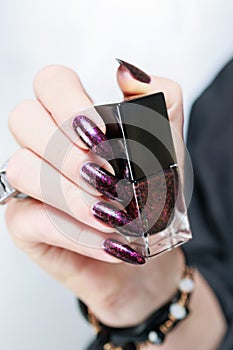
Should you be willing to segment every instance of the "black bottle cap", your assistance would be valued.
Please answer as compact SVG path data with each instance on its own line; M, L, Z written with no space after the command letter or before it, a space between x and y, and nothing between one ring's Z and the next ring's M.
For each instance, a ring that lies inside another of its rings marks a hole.
M172 136L164 97L163 93L158 93L147 95L118 103L94 107L103 119L106 125L106 137L113 142L113 148L116 153L116 160L113 162L117 177L122 171L122 162L121 158L125 159L129 169L129 180L134 181L138 180L146 176L150 176L157 172L176 164L176 158Z

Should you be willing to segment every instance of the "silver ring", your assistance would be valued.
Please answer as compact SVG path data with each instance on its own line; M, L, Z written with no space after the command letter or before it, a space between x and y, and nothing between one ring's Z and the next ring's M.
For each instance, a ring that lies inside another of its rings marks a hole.
M16 198L23 199L28 198L28 196L22 193L21 193L11 186L7 179L6 174L6 172L8 161L5 161L1 167L0 168L0 205L6 204L8 200L12 198Z

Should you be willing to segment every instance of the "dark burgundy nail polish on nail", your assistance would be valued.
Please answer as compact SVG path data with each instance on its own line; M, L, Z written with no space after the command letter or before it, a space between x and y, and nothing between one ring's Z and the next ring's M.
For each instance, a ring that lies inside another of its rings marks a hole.
M89 162L90 163L85 163L82 167L80 173L81 177L89 184L99 191L101 193L107 196L108 198L113 199L117 198L118 196L116 189L117 182L117 178L115 177L110 173L97 165L97 164Z
M143 233L143 231L140 223L141 222L136 219L133 220L132 217L122 210L119 209L107 202L98 202L93 206L92 210L93 214L96 218L110 226L110 227L115 228L120 232L127 236L140 237Z
M72 123L73 128L82 140L88 147L90 149L96 154L106 159L112 159L113 157L113 151L111 147L110 143L107 139L105 134L97 127L95 123L92 122L89 118L84 115L79 115L74 118L73 123L73 125Z
M107 198L120 201L124 206L128 205L133 197L133 192L131 184L125 180L120 180L109 172L101 167L97 164L90 162L83 164L80 173L81 177L89 184L96 189L101 193L107 197Z
M117 208L111 204L106 202L98 202L93 206L92 210L95 217L103 222L116 229L125 236L138 237L142 236L144 234L148 235L155 234L166 229L173 217L178 187L178 175L176 167L170 169L166 169L157 174L140 180L131 185L129 195L129 188L125 187L122 191L126 197L131 195L131 200L126 206L126 212Z
M151 80L150 76L148 75L144 72L135 66L124 61L120 59L116 58L116 59L120 65L128 70L131 74L133 78L141 82L149 84Z
M106 239L108 240L104 241L103 246L104 250L110 255L115 257L125 262L133 264L138 264L140 265L145 263L145 259L144 257L129 246L120 242L116 240L110 239Z

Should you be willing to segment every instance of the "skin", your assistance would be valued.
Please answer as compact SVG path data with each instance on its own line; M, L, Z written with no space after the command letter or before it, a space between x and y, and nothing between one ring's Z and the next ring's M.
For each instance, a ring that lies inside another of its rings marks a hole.
M10 183L19 190L34 198L23 200L11 200L6 209L6 221L9 232L16 245L53 277L59 281L87 304L101 321L112 326L124 327L137 324L147 317L153 310L159 307L173 295L183 271L184 261L182 250L178 248L157 258L151 259L143 266L128 265L110 256L101 249L76 243L62 235L50 219L50 215L58 216L62 223L75 225L77 232L95 242L100 248L104 239L108 238L113 230L95 219L88 204L82 198L88 191L88 200L94 204L101 195L83 183L79 183L77 175L84 161L88 159L93 160L86 147L74 134L71 125L62 131L58 131L74 114L90 107L93 103L86 93L77 75L71 70L62 66L50 66L37 73L34 82L35 100L24 101L13 110L9 119L10 130L21 147L19 151L14 154L9 163L7 174ZM172 332L160 349L209 350L217 349L226 330L226 322L218 302L210 287L196 270L195 275L196 286L189 306L193 313ZM117 72L117 80L120 88L126 98L149 93L163 91L165 95L170 122L182 138L183 121L181 88L174 82L167 79L151 76L151 84L144 84L135 80L126 70L119 68ZM65 189L64 194L66 203L71 210L70 212L58 196L54 196L52 192L45 198L41 196L40 185L40 170L45 161L49 163L45 166L51 176L59 176ZM55 131L59 133L60 140L67 142L71 147L61 169L57 170L58 166L51 155L43 152ZM178 150L179 161L182 165L182 152ZM156 349L157 346L144 346L143 349ZM102 121L97 119L92 119L97 123ZM101 129L105 130L102 122ZM47 204L45 209L43 202Z

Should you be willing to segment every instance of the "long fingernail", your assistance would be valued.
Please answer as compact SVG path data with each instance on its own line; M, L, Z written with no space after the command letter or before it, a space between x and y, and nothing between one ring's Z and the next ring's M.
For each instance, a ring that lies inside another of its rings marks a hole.
M96 189L101 193L105 195L109 198L111 199L115 199L119 196L118 195L116 188L117 184L117 178L116 178L110 173L97 165L97 164L89 162L83 165L80 172L81 177L89 184Z
M96 124L92 122L89 118L84 115L79 115L74 118L73 123L73 125L72 123L73 128L82 140L88 147L90 149L96 154L108 160L113 158L113 152L110 143L107 139L104 133L98 128Z
M137 264L141 265L145 263L145 259L144 257L129 246L120 242L116 240L110 239L108 239L104 241L103 246L104 250L110 255L115 257L125 262L133 264Z
M133 219L126 213L122 210L120 210L111 204L106 202L98 202L93 206L92 210L93 214L95 217L109 226L116 229L123 234L127 236L131 236L138 237L142 236L143 232L143 229L137 219Z
M90 162L84 164L81 169L80 174L83 179L89 184L96 189L101 193L107 197L111 199L116 199L122 202L126 205L130 202L133 196L133 189L130 183L125 180L118 181L116 177L106 170L101 167L97 164Z
M120 59L116 58L116 59L121 66L125 68L129 71L133 78L141 82L149 84L151 80L151 77L141 70L133 65L124 61Z

